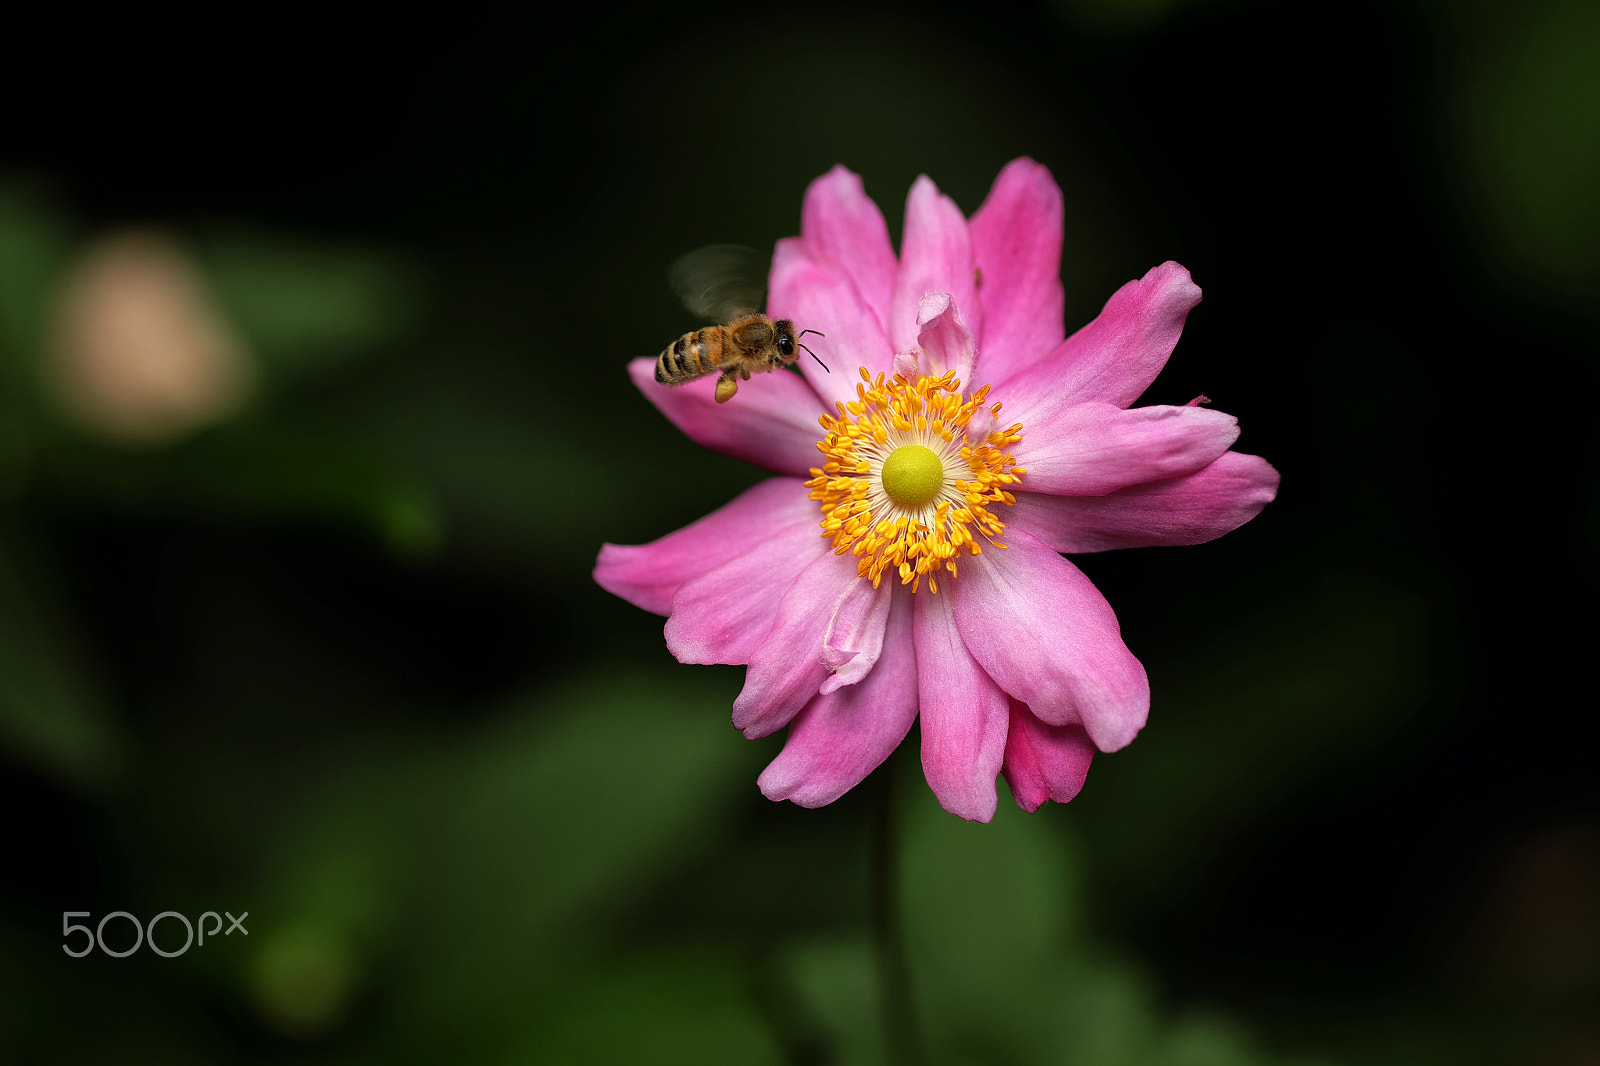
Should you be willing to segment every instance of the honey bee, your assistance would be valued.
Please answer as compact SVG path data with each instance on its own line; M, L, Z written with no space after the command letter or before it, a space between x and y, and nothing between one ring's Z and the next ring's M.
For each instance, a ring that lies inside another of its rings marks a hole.
M748 380L753 373L766 372L793 364L802 349L827 370L826 366L799 338L809 334L825 335L812 329L798 331L789 319L773 319L752 309L761 303L761 261L755 251L733 246L711 246L686 255L675 263L670 273L674 286L691 310L726 323L688 332L662 351L656 363L655 380L662 385L679 385L720 371L714 399L723 404L736 395L739 380Z

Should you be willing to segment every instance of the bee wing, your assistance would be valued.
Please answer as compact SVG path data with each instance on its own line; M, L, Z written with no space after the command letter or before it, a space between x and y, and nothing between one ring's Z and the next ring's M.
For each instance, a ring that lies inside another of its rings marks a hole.
M745 314L757 313L764 303L770 257L748 247L723 244L706 246L687 253L672 264L668 271L670 285L687 307L705 320L724 323Z

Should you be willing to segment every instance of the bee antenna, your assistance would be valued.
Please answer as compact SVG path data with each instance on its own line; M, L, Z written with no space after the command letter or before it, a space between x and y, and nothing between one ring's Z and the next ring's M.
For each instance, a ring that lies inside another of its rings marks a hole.
M797 336L797 338L805 335L814 333L825 338L826 335L820 331L812 329L805 329L795 336Z
M822 366L825 371L831 374L831 370L815 354L811 349L797 341L798 346L805 350L808 354ZM817 332L815 331L805 331L808 332Z

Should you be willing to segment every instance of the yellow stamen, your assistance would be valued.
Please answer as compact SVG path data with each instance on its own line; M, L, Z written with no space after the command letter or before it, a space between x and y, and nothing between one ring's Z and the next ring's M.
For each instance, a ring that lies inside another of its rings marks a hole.
M1018 485L1022 472L1007 449L1021 440L1022 425L994 429L978 444L965 440L965 427L976 412L983 409L988 386L965 398L953 371L911 382L898 375L888 382L882 373L875 380L862 368L856 401L836 404L837 414L821 416L823 466L811 469L810 498L821 503L821 533L833 540L835 553L856 555L858 572L876 587L889 569L915 592L925 576L930 592L938 592L937 572L944 569L954 580L959 555L980 555L986 542L997 548L1005 526L989 506L1015 503L1005 486ZM988 411L997 417L1001 405L996 402Z

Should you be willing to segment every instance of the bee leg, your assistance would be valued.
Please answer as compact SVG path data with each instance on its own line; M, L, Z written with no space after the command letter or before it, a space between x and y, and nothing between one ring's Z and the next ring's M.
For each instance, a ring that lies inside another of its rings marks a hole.
M719 377L715 391L715 399L717 403L725 403L733 397L738 390L738 377L731 371L726 371Z

